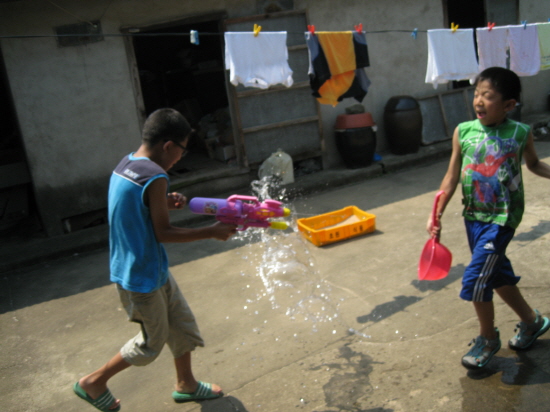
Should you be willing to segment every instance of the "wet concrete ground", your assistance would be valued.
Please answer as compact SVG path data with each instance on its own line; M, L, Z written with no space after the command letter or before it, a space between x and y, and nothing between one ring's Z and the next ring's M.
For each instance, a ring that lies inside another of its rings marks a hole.
M168 349L151 366L126 370L109 381L111 390L122 402L122 411L282 412L297 411L336 412L490 411L550 411L550 334L543 335L528 352L517 353L508 349L506 343L513 333L517 317L496 297L496 319L504 345L484 371L472 374L460 365L460 357L469 350L467 343L479 333L472 305L459 299L461 273L469 259L458 194L453 198L444 217L443 243L453 252L453 265L448 278L434 282L417 281L417 262L426 239L425 224L435 194L447 166L446 160L296 199L291 206L297 217L319 214L354 205L376 215L377 230L371 234L317 249L292 230L224 242L209 241L167 246L173 274L194 311L207 346L193 353L196 378L222 385L225 397L201 403L175 404L170 397L175 377ZM114 287L108 283L108 249L101 249L2 275L0 311L0 409L4 411L94 411L72 393L72 383L108 360L139 328L126 320ZM548 263L550 232L550 182L525 171L527 210L507 253L521 278L520 287L529 302L546 316L550 315ZM537 142L540 157L550 163L550 142Z

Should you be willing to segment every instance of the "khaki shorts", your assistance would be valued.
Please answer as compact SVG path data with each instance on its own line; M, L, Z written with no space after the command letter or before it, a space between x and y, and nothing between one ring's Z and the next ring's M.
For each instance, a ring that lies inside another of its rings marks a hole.
M204 342L201 336L193 314L173 277L170 273L166 284L156 291L149 293L142 293L127 291L117 284L117 288L122 303L129 317L129 321L141 324L141 332L122 347L120 352L123 359L132 365L143 366L152 362L157 358L166 343L169 347L175 359L188 352L192 351L198 346L204 347Z

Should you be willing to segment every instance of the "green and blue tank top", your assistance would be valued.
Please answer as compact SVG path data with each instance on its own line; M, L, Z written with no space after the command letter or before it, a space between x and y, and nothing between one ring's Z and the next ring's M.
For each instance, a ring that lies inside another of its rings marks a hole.
M461 177L463 197L463 216L468 220L474 220L517 228L521 221L524 210L524 190L522 178L521 164L524 150L530 130L528 125L508 119L496 127L484 127L477 119L459 124L459 141L462 153L462 160Z

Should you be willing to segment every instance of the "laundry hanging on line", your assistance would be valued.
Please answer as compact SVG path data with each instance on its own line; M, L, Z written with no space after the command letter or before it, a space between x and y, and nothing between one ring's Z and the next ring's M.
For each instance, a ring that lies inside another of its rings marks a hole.
M435 89L440 84L445 84L453 80L468 80L473 81L478 73L478 63L476 57L474 45L473 29L436 29L432 30L428 30L428 62L425 83L432 83Z
M495 28L494 23L490 23L488 27L476 29L477 43L477 49L479 60L476 71L478 73L489 67L507 67L509 57L509 68L521 77L536 75L541 70L550 69L550 23L539 23L529 24L525 22L520 25L499 26ZM434 84L434 88L451 80L468 80L473 81L472 72L475 66L469 41L460 38L461 30L443 29L428 30L428 64L426 82Z
M286 45L287 31L279 32L259 32L256 36L251 32L225 32L225 68L230 71L230 82L236 86L240 83L245 86L266 89L273 85L282 84L289 88L293 83L292 71L288 63L288 50Z
M498 67L507 68L508 32L507 27L493 27L491 28L485 27L476 29L477 41L477 46L479 61L479 70L480 72L490 67Z
M426 82L437 86L453 80L474 80L478 73L490 66L507 67L509 58L510 68L520 76L531 76L542 70L550 69L550 23L528 24L524 21L521 25L496 27L492 22L488 28L476 28L479 62L476 56L476 44L473 37L473 29L438 29L428 30L428 59ZM366 95L371 83L363 69L369 66L365 32L358 30L352 32L305 32L310 61L308 73L313 93L320 103L334 105L346 98L354 98L361 102ZM254 38L250 32L226 32L226 68L231 71L229 80L235 85L241 83L249 87L265 88L277 84L292 85L292 71L288 65L288 52L286 46L286 32L265 32ZM269 34L283 35L273 45L266 40ZM364 59L353 68L349 66L354 52L356 59ZM328 40L332 37L341 47L333 47ZM344 34L353 40L353 53ZM413 39L419 32L415 29ZM364 46L359 53L358 46Z
M541 63L540 70L546 70L550 69L550 22L548 23L541 23L537 24L538 35L539 39L541 59Z
M540 70L540 50L537 27L533 24L519 25L508 26L508 30L510 57L510 70L514 71L519 76L532 76L537 74Z
M364 99L371 83L363 69L370 65L366 40L363 32L355 31L345 32L305 32L306 43L308 47L309 63L308 73L313 94L321 104L328 104L335 106L345 98L354 98L360 102Z

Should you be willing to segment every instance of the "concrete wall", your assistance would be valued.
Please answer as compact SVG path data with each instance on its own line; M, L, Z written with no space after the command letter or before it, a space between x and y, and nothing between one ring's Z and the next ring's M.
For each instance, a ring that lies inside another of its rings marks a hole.
M412 95L416 97L434 92L433 86L424 83L427 61L427 40L426 33L419 33L416 40L411 37L412 29L424 30L441 27L443 23L442 1L438 0L417 1L403 0L395 0L390 3L385 0L349 0L344 3L346 7L341 7L335 12L332 0L296 0L295 8L307 8L310 22L320 31L353 30L355 24L362 23L365 32L402 30L405 32L375 33L366 35L371 66L365 70L372 83L367 96L362 103L378 125L377 140L378 151L386 149L383 120L384 106L390 97L398 95ZM329 167L338 164L340 160L334 141L334 124L337 115L344 113L347 106L357 103L354 99L346 99L335 107L322 105L323 124L326 141Z
M138 148L140 141L140 122L127 55L123 37L105 37L103 41L82 46L60 48L54 37L38 38L3 38L0 43L33 181L41 218L49 235L56 235L63 232L63 219L106 207L108 180L113 168L123 155ZM103 33L118 33L121 26L150 24L215 10L228 9L233 17L256 13L256 1L221 1L203 0L199 2L165 1L104 1L100 2L62 1L63 10L47 2L37 0L0 3L0 35L52 35L56 26L100 19Z
M307 8L310 23L315 25L316 29L325 31L340 30L353 30L355 24L362 23L366 32L390 30L404 30L404 33L366 33L371 66L365 70L372 82L369 92L363 103L367 111L371 112L378 125L378 151L387 149L383 119L384 107L390 97L398 95L426 96L437 91L443 91L448 88L440 85L435 91L431 84L426 84L425 79L428 54L426 33L418 33L417 40L413 40L410 34L415 27L420 31L445 27L443 4L443 0L427 0L423 1L397 0L390 3L385 0L348 0L335 11L332 0L295 0L295 9ZM523 113L538 112L547 110L547 96L550 91L550 69L531 77L523 77ZM335 107L321 105L329 166L337 165L340 160L334 141L334 125L337 114L344 113L346 107L356 103L354 99L346 99ZM550 3L538 0L519 0L520 6L519 21L526 20L530 22L545 22L550 15Z
M132 77L123 37L106 37L103 41L83 46L59 48L54 37L41 38L4 38L0 41L42 217L50 234L62 233L62 218L105 207L108 178L113 167L122 156L140 144L140 120ZM363 103L378 124L378 151L386 149L383 120L384 106L389 98L396 95L424 96L434 92L433 87L424 82L427 60L427 41L425 33L419 33L416 40L409 35L415 27L421 30L444 27L443 0L407 0L347 0L336 7L334 0L294 0L294 10L308 9L309 22L322 31L352 30L355 24L362 23L365 31L405 30L401 32L367 33L371 66L365 70L373 83ZM81 20L101 20L103 33L119 33L120 27L148 25L216 11L225 11L229 18L258 14L268 0L159 0L155 1L121 0L87 2L67 0L60 3L64 10L41 0L23 0L0 4L0 35L30 35L53 34L55 26L75 23ZM522 80L524 87L524 113L545 110L547 95L550 91L550 70ZM333 128L336 116L356 101L347 99L335 107L321 105L327 153L326 166L331 167L341 163L335 145ZM545 21L549 15L548 1L520 0L520 20ZM283 5L293 4L291 0L282 0Z

